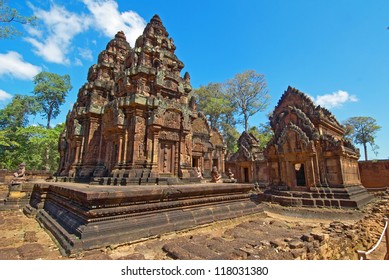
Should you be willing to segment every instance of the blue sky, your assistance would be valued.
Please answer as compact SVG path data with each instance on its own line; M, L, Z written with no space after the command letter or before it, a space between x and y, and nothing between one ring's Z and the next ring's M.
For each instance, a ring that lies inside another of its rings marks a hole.
M75 101L79 87L85 83L88 69L97 59L98 55L117 31L123 30L132 46L146 24L155 13L159 15L177 47L176 54L186 64L183 71L189 71L193 88L213 82L223 82L241 72L252 69L265 75L272 101L267 110L250 118L250 125L267 122L266 114L273 109L286 88L290 85L311 96L316 103L326 107L341 121L353 116L373 116L382 128L377 134L376 143L380 146L377 157L369 150L369 158L389 158L389 148L387 141L389 134L388 114L389 72L389 1L385 0L293 0L191 1L158 1L154 0L124 1L102 0L53 0L19 1L9 0L9 4L25 15L35 14L40 20L37 28L19 26L25 33L14 40L0 40L0 108L6 106L13 94L30 94L33 88L32 77L43 70L71 76L73 89L67 98L67 103L61 107L62 113L53 123L63 122L67 112ZM30 121L33 123L46 123L37 116Z

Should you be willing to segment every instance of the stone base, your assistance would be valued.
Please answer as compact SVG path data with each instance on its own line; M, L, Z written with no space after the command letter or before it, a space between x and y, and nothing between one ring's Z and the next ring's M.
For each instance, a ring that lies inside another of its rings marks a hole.
M351 208L360 209L374 198L374 196L368 193L366 189L362 186L358 185L359 186L332 187L316 187L312 188L308 191L294 191L286 190L282 187L273 187L264 191L259 197L263 201L267 201L277 203L283 206L292 206L315 207Z
M34 213L31 209L44 201L43 208L36 210L36 218L42 226L49 230L63 249L63 253L70 255L82 251L111 245L127 243L155 236L169 232L182 230L217 221L255 213L263 211L258 202L256 195L251 193L253 185L245 184L197 184L173 186L101 186L69 184L62 183L43 186L36 189L38 194L33 193L32 205L26 207L25 212Z
M0 206L0 210L17 209L21 209L26 206L29 202L31 194L32 193L34 184L25 182L26 183L16 184L12 184L8 186L8 190L9 190L7 197L3 200L3 205Z

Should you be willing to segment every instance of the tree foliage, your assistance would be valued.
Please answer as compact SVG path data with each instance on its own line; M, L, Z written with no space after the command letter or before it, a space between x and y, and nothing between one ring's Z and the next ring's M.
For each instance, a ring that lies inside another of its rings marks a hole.
M263 111L267 108L270 100L270 95L269 95L265 78L263 74L256 73L254 70L249 70L242 73L235 75L235 77L229 80L226 85L227 87L227 92L229 95L232 105L236 110L239 116L243 116L240 121L244 126L245 131L248 131L249 126L248 124L249 118L258 112Z
M21 35L21 32L13 25L14 23L23 24L27 24L35 26L37 22L37 17L33 16L28 17L26 16L20 15L17 9L11 8L7 5L7 1L0 0L0 38L6 39L8 38L12 38L16 36Z
M36 126L18 127L16 131L7 134L6 131L0 131L0 167L11 170L16 169L21 162L25 162L28 169L35 170L50 169L48 170L55 171L58 167L59 160L58 145L58 141L60 134L63 130L64 124L60 124L53 128L46 128L42 126Z
M59 107L65 102L66 95L72 88L70 81L70 76L68 75L61 76L57 74L43 71L34 77L34 82L35 86L33 92L36 95L38 104L40 105L39 110L43 116L47 118L47 123L46 128L50 128L50 124L51 120L55 118L59 115L60 111Z
M375 143L376 132L377 133L381 127L377 123L375 119L371 117L352 117L348 119L343 123L344 127L345 127L346 137L352 140L356 144L361 144L364 149L365 160L368 160L367 151L367 144L370 144L374 152L379 148Z
M261 150L264 150L271 139L273 135L273 131L271 130L270 125L266 124L261 124L257 127L258 126L253 126L249 128L248 132L254 135L259 141L259 145Z
M6 130L15 131L19 127L25 127L28 123L28 119L29 115L34 115L37 110L37 104L35 98L30 96L19 95L15 95L12 100L5 108L0 110L0 130Z
M212 128L221 129L221 124L223 120L223 117L232 113L234 109L232 107L229 99L223 88L223 84L219 83L210 83L205 86L200 86L200 88L194 90L194 94L196 98L198 108L207 116Z
M237 129L238 122L244 124L246 132L248 129L248 121L251 116L260 111L266 110L270 97L267 92L266 83L263 75L259 74L254 71L246 71L223 83L211 83L194 90L194 96L196 97L198 109L206 115L212 127L217 129L222 132L225 141L227 146L227 152L232 153L237 151L237 141L240 135ZM265 130L263 125L259 129L255 128L259 138L264 148L271 136L269 130ZM238 118L242 115L242 119Z

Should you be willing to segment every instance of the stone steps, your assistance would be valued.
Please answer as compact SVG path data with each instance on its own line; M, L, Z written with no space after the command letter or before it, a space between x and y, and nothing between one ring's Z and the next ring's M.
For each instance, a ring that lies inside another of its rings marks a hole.
M372 200L373 196L367 192L367 190L362 186L350 186L342 188L340 187L334 188L322 187L312 188L308 191L300 191L280 190L280 188L267 189L260 197L261 200L273 202L285 206L319 207L346 208L354 208L359 209Z

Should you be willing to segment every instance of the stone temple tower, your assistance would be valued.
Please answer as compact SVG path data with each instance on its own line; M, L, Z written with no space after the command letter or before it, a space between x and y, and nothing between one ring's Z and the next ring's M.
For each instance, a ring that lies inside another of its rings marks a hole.
M97 64L90 67L88 74L88 81L79 89L77 101L67 117L65 129L61 136L59 147L61 157L58 175L73 180L91 180L103 183L138 184L147 183L158 184L171 183L180 179L186 181L195 181L194 169L201 169L205 176L209 174L214 165L223 172L225 147L221 134L211 128L202 114L196 111L195 102L188 97L191 91L190 76L187 72L181 77L181 70L185 67L175 54L175 45L165 28L159 16L155 15L147 25L143 33L137 40L133 48L129 45L123 32L118 32L99 55Z

